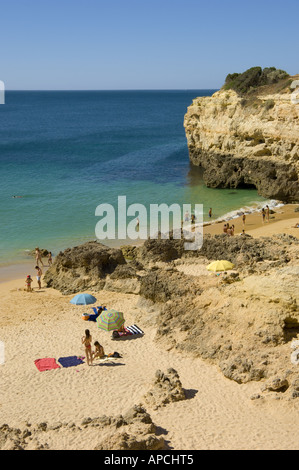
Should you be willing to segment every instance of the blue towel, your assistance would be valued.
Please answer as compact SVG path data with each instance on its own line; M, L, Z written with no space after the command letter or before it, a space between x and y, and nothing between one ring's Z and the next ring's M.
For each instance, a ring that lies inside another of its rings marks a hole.
M89 317L88 321L91 321L96 322L96 320L99 315L97 314L93 315L89 315Z
M58 362L65 368L76 366L84 363L83 361L76 356L71 356L69 357L63 357L58 359Z

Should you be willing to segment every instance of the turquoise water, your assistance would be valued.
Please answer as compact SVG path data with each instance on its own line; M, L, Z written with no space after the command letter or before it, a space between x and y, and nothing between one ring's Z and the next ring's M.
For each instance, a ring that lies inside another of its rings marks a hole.
M6 105L0 106L0 163L1 175L0 198L0 264L11 263L28 258L27 251L38 246L52 251L54 255L60 250L87 240L95 240L95 228L98 218L94 215L98 204L109 203L117 207L117 196L127 196L127 204L140 203L148 207L153 203L204 204L204 216L207 221L209 208L213 207L213 219L240 208L264 201L255 190L215 190L204 187L200 172L190 166L183 121L187 108L197 96L211 95L214 90L190 90L184 91L18 92L6 92ZM11 196L23 196L18 199Z

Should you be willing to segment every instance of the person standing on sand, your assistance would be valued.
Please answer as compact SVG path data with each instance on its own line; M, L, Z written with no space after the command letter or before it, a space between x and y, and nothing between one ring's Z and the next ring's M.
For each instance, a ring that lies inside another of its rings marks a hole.
M36 247L35 251L35 255L36 263L38 266L40 261L43 267L44 267L41 256L41 253L39 247Z
M243 228L245 226L246 216L244 212L242 218L243 224Z
M31 283L32 285L33 280L30 275L28 275L25 281L26 288L27 292L32 292Z
M264 225L266 213L264 207L262 210L262 221Z
M92 337L89 330L85 330L85 336L83 336L81 340L85 347L85 350L88 367L89 366L91 362L91 365L93 360L92 348L91 350Z
M38 265L34 268L37 270L37 280L39 288L40 291L41 288L41 280L42 272L41 268Z

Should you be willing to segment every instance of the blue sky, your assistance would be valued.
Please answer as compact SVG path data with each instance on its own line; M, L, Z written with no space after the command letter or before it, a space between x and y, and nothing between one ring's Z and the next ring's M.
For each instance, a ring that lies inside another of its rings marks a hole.
M240 0L38 0L0 0L0 34L1 46L0 79L4 81L7 89L74 89L192 89L221 87L228 73L241 72L252 66L273 66L286 70L291 74L299 73L298 52L299 41L298 28L299 0L253 0L246 3Z

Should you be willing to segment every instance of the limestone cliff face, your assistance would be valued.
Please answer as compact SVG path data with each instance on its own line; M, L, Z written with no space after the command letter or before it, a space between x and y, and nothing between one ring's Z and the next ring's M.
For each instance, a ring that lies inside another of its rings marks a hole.
M185 115L184 124L191 162L195 165L203 167L205 184L210 187L219 188L256 187L260 195L266 198L272 198L288 202L299 202L299 184L298 180L299 166L299 104L294 104L291 99L291 89L289 88L282 93L256 95L252 98L243 97L232 90L220 90L211 97L203 97L195 99Z

